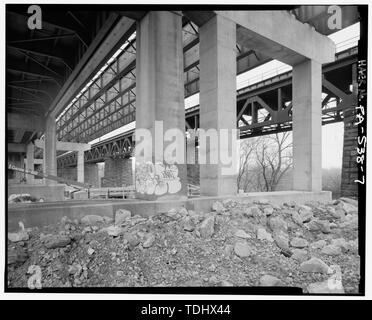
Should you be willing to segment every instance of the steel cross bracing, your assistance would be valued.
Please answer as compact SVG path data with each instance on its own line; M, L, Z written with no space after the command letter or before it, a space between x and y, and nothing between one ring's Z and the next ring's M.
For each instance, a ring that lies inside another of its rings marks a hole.
M240 137L245 138L292 130L292 87L291 70L238 90L237 95L237 126L240 130ZM343 121L343 114L345 110L355 108L357 97L350 89L350 85L355 84L356 78L357 46L336 54L336 62L323 66L323 74L322 123L327 124ZM92 163L104 161L108 157L130 157L134 148L133 129L114 138L94 144L90 150L85 152L85 163ZM195 106L186 110L186 129L199 128L199 106ZM76 165L76 156L74 152L58 157L58 166L60 167Z
M134 120L135 112L135 69L136 47L135 37L130 37L124 44L123 50L109 65L73 104L57 121L57 134L59 140L81 142L89 142ZM184 79L185 83L185 98L199 91L199 41L198 26L185 18L183 25ZM272 60L261 54L243 46L238 43L236 47L237 57L237 73L239 74Z

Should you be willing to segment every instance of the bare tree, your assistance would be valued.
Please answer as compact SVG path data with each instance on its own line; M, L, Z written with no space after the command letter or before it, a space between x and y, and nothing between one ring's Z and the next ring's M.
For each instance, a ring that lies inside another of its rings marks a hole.
M239 170L237 180L239 190L240 189L246 190L250 182L252 182L250 178L250 168L252 163L254 163L255 150L256 150L259 140L260 139L254 138L249 139L241 140L240 149L240 157Z
M263 183L259 182L262 191L275 191L275 190L283 176L292 166L292 143L290 137L291 137L289 132L285 132L283 133L277 133L271 136L261 137L259 146L256 150L256 161L262 175Z

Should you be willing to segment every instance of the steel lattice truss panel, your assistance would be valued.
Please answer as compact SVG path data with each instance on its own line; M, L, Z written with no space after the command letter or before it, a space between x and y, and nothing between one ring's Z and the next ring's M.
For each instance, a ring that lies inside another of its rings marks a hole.
M89 142L135 120L135 66L136 50L135 35L133 35L122 45L123 51L109 63L105 71L96 78L80 96L76 98L71 107L57 120L57 132L59 140L81 142ZM198 27L192 22L185 19L183 24L184 70L185 98L199 92L199 40ZM242 73L271 60L263 55L237 43L236 49L237 57L237 74Z
M238 90L237 95L237 127L240 131L240 138L247 138L292 130L292 72L288 71ZM343 121L345 110L354 110L357 104L357 95L350 91L350 85L356 82L357 46L336 54L336 62L323 66L322 101L322 125ZM85 152L85 162L95 163L103 161L107 158L130 157L134 149L133 130L107 140L94 144L90 150ZM199 129L199 105L186 110L186 129ZM59 156L58 161L58 167L75 166L77 160L74 152Z

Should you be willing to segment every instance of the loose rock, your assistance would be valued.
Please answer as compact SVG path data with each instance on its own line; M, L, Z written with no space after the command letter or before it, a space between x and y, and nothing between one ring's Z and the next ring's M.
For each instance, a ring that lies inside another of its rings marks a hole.
M331 279L332 280L327 280L322 282L318 282L310 284L307 289L310 294L344 294L345 292L341 282L340 281L336 282Z
M296 237L292 239L290 243L292 247L299 248L303 248L308 246L308 241L302 238Z
M240 241L235 244L234 249L235 254L240 257L243 258L247 257L251 255L252 251L248 243L246 242Z
M274 217L269 219L268 224L271 230L274 231L284 231L286 232L288 228L287 224L282 218L278 217Z
M98 223L102 223L104 222L104 218L102 216L96 215L86 215L81 219L81 223L85 224L86 225L93 225Z
M212 210L217 212L218 213L222 213L225 209L223 204L221 204L223 203L219 201L215 201L212 205Z
M277 232L273 234L273 238L275 242L279 248L286 251L290 251L289 248L289 242L288 235L285 233L281 231L282 232Z
M311 244L311 248L314 249L322 249L327 244L325 240L319 240Z
M257 231L257 239L260 240L265 240L271 242L275 241L274 240L269 232L265 231L267 230L263 228L258 228Z
M102 229L100 230L105 231L106 231L108 235L115 237L117 237L124 233L124 229L118 226L113 225Z
M144 247L142 248L148 248L152 246L154 244L155 240L155 236L152 234L148 235L148 236L142 246Z
M183 226L185 231L187 231L191 232L195 229L195 225L192 219L188 217L184 220L184 226Z
M302 272L315 273L327 273L329 272L329 268L327 264L325 263L320 259L314 257L309 260L302 263L301 262L300 269Z
M281 280L274 276L269 275L265 275L260 278L260 285L263 286L282 286L283 284L283 282Z
M209 216L200 224L198 230L202 238L209 238L213 235L214 231L215 216Z
M118 226L122 225L124 223L131 218L131 212L128 210L124 209L120 209L116 211L115 216L115 225Z
M252 237L243 230L239 229L234 235L236 237L244 239L248 239Z
M60 235L51 235L49 236L48 236L43 239L44 243L44 244L48 249L61 248L62 248L68 245L71 241L71 240L69 237Z
M330 244L330 245L325 246L321 251L322 254L334 256L339 255L342 253L341 248L338 246Z
M291 257L293 259L301 263L307 260L307 258L308 254L306 250L298 249L293 249L293 253Z

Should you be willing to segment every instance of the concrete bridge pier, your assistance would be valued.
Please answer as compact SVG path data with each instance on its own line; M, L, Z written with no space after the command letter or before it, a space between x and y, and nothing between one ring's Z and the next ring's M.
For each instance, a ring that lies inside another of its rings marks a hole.
M135 174L136 198L149 200L187 198L187 175L184 134L185 128L184 89L183 68L182 25L182 14L177 12L161 11L149 11L137 24L136 99L136 172ZM156 136L156 129L157 121L162 121L161 125L164 133L169 129L178 129L182 136L174 141L164 141L163 134ZM138 129L148 129L152 137L145 137L146 143L152 142L152 149L149 156L141 153L138 146L141 141ZM166 148L173 145L182 159L176 163L176 166L163 165ZM152 167L147 164L152 163Z
M322 84L322 75L321 64L312 60L308 59L301 63L293 66L293 117L293 164L294 168L293 179L293 189L299 191L322 191L322 171L321 167L322 163L322 112L321 106Z
M34 153L35 147L33 143L29 143L26 147L26 170L34 170ZM26 180L27 184L34 184L34 176L29 174L26 175Z
M54 117L50 116L46 118L45 132L44 139L44 150L43 154L44 164L43 166L44 174L48 174L52 175L57 176L57 147L56 126L56 122ZM58 182L48 179L44 179L46 185L56 185Z
M236 23L217 14L199 29L200 35L200 128L205 130L216 129L219 135L222 129L228 130L230 138L231 130L236 128ZM200 194L206 196L236 195L237 191L237 183L236 174L223 175L223 166L220 157L221 152L227 153L231 155L234 151L230 139L228 144L220 142L220 135L218 138L218 145L209 140L209 144L204 145L202 140L199 149L200 152L199 159L202 163L201 153L205 152L206 156L206 164L200 164ZM217 159L212 159L217 154Z

